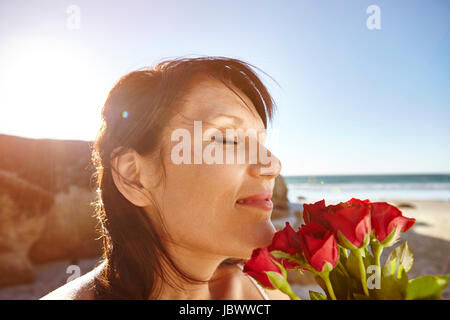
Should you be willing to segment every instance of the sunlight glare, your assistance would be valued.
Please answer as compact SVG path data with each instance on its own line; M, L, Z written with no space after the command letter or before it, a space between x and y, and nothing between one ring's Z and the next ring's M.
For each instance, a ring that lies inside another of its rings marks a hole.
M72 48L67 44L28 40L10 45L0 54L0 106L2 115L0 119L0 132L10 134L36 138L77 139L89 140L94 139L99 123L101 105L104 101L106 93L99 76L90 64L91 58L79 48Z

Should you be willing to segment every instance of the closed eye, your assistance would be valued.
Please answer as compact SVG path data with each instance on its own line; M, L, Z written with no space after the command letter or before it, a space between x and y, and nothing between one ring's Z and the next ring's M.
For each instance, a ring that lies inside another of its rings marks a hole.
M225 139L212 137L211 141L212 141L225 144L232 144L237 145L238 143L237 141L233 140L227 140Z

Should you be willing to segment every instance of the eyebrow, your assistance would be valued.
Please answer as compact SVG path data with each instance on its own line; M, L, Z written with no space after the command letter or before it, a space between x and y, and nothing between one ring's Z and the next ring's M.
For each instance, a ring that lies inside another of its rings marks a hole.
M242 126L242 125L244 122L242 119L242 118L232 115L226 114L220 113L222 114L217 114L213 117L209 119L206 122L206 126L212 126L216 125L211 122L213 121L220 118L226 118L233 119L237 127ZM217 128L226 129L227 127L227 125L218 125ZM263 127L261 130L258 129L258 131L265 131L267 129Z
M241 125L243 122L243 120L239 117L233 115L223 114L217 114L217 115L207 121L208 122L210 122L219 119L217 118L222 118L224 117L233 119L238 125Z

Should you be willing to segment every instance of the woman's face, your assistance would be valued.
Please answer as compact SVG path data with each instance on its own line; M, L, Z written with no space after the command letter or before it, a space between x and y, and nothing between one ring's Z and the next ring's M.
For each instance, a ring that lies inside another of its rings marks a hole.
M226 139L226 129L240 129L244 132L249 129L257 133L249 138L260 148L260 152L268 152L264 147L264 137L258 133L264 132L264 125L251 100L235 86L231 87L247 102L248 108L240 98L221 82L211 78L201 77L190 89L184 98L179 114L175 116L163 134L162 143L162 152L166 175L162 184L156 188L154 195L160 208L166 229L172 239L178 244L193 250L215 255L229 257L248 258L254 248L266 246L271 242L275 229L270 219L272 210L270 206L271 202L262 200L240 204L237 200L273 190L275 177L279 174L281 167L280 161L271 154L271 163L264 165L259 157L253 162L249 162L249 139L245 143L245 161L238 164L236 156L232 164L226 164L225 160L221 163L208 164L203 157L200 163L194 164L194 121L201 121L202 130L200 138L201 152L208 146L222 149L225 157L227 147L238 147L232 142L238 139ZM180 145L180 137L172 142L172 133L181 129L191 134L190 148L176 154L190 154L191 163L174 163L174 148ZM142 167L141 182L147 189L155 190L155 173L149 164ZM209 139L203 135L208 128L210 132L220 132L223 136L224 141ZM148 211L152 215L150 207Z

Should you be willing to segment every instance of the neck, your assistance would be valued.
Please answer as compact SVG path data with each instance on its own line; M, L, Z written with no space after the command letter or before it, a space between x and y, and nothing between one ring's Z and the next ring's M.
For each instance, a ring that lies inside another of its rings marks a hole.
M214 280L214 276L219 266L226 257L192 251L187 248L176 246L172 246L168 251L174 262L178 267L182 271L191 278L206 281L203 283L190 283L183 279L172 270L169 266L165 265L163 267L164 272L168 275L168 278L178 283L181 288L174 288L165 282L162 282L162 289L158 299L165 300L208 300L214 298L214 293L211 284Z

